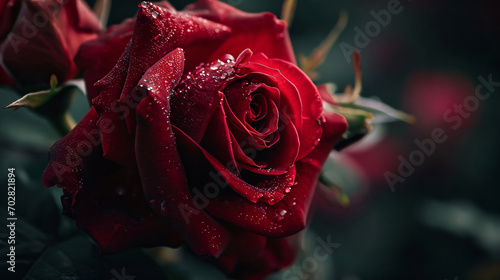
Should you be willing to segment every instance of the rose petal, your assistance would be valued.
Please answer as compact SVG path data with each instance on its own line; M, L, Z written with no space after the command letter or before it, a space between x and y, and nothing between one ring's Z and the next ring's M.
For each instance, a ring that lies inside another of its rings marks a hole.
M84 78L86 85L88 101L91 101L99 94L94 86L97 81L105 76L117 63L123 51L129 42L132 36L135 24L135 19L127 19L120 24L111 26L107 29L105 33L99 35L99 37L93 40L83 43L75 59L75 62L78 68L83 71Z
M181 238L170 228L153 215L141 192L140 183L135 171L124 171L102 157L102 149L100 145L99 132L97 124L98 115L92 107L89 112L70 133L55 144L50 150L50 161L42 176L43 184L47 187L54 185L63 188L65 194L61 197L64 213L76 220L78 225L92 236L99 245L102 252L111 253L120 251L137 246L180 246ZM122 175L132 173L132 178Z
M319 94L320 94L322 101L326 102L333 105L337 105L332 95L333 93L332 91L331 93L328 87L330 86L327 84L323 84L318 86L317 86Z
M266 248L268 238L228 225L226 225L230 231L231 236L228 248L221 257L214 261L215 264L222 268L223 271L227 273L236 272L235 270L236 266L240 266L244 263L249 263L254 261ZM260 269L267 267L263 266Z
M312 151L321 135L321 125L319 122L323 109L322 100L316 87L312 81L295 65L278 59L268 59L264 54L255 54L250 60L256 63L265 63L270 67L278 69L284 77L290 81L296 86L303 104L302 109L302 127L297 128L300 138L301 148L297 159L301 159Z
M206 209L212 215L220 219L262 235L280 237L290 235L302 230L305 226L310 204L321 169L329 153L335 144L347 128L347 123L343 117L337 114L326 112L324 113L325 121L323 124L323 134L319 143L311 153L295 164L297 173L295 178L296 184L291 189L289 193L279 202L273 205L267 205L261 202L255 203L244 198L240 198L230 195L222 194L211 200ZM228 212L224 209L232 209Z
M264 204L274 204L278 202L283 198L287 188L293 183L293 177L295 173L293 166L288 173L278 176L263 176L271 178L269 183L264 181L256 182L254 186L243 180L232 172L233 167L230 162L225 166L178 128L173 126L176 137L178 140L178 147L183 159L189 159L184 162L184 166L189 169L189 174L198 174L195 176L190 176L190 179L196 183L190 182L190 186L205 187L214 187L212 181L216 181L218 185L216 187L219 191L229 185L233 191L242 196L242 200L249 201L254 203L260 201ZM234 192L229 192L229 196L235 197ZM202 165L207 168L201 168ZM196 164L195 167L190 165ZM205 172L208 168L209 172Z
M95 84L96 89L99 95L92 100L93 106L99 115L99 123L109 123L113 129L103 130L100 131L104 155L107 159L122 165L135 165L134 142L134 138L128 132L124 119L132 110L131 106L121 106L118 101L119 96L124 83L128 66L130 53L130 43L113 69L103 78Z
M261 251L265 249L268 237L267 239L265 236L255 234L233 226L229 224L225 225L228 229L230 233L230 242L227 250L225 251L223 256L230 256L237 259L239 262L253 259L259 255Z
M283 21L279 20L272 13L247 13L237 9L223 2L212 0L201 0L196 3L189 5L183 10L186 13L202 17L212 21L221 23L231 28L231 36L206 61L211 61L216 59L222 55L228 53L235 56L241 53L244 49L249 48L255 53L260 52L264 53L271 58L279 58L290 62L295 63L295 59L288 33L286 25Z
M131 95L131 91L137 84L141 77L148 68L162 57L178 47L183 47L202 42L209 39L215 41L221 40L229 35L230 29L225 26L196 17L161 8L149 2L141 2L142 9L138 12L134 33L132 40L130 60L125 84L120 97L120 104L125 105L131 104L137 106L137 101ZM129 132L133 132L136 126L135 117L135 112L133 110L126 118L127 125Z
M251 280L260 280L269 275L293 264L298 250L292 246L297 238L295 237L281 238L267 238L266 247L262 250L258 256L251 260L242 261L236 258L236 264L229 275L234 279Z
M258 80L268 85L279 89L280 91L279 107L284 113L290 117L298 132L302 130L302 111L303 104L300 97L300 93L295 85L288 80L278 69L270 67L261 63L256 63L252 62L253 56L239 65L239 75L247 77L257 77Z
M79 179L83 176L84 172L83 167L99 158L102 154L102 150L100 146L100 142L99 131L97 125L98 115L93 107L71 132L54 144L49 150L49 156L50 160L42 176L42 181L45 187L56 185L63 187L70 197L71 202L80 189Z
M279 131L269 136L266 140L273 145L264 149L262 147L259 143L256 143L251 135L244 137L240 134L233 145L239 145L247 153L253 154L252 161L256 163L256 165L245 165L246 160L242 159L240 157L236 158L243 163L240 166L253 172L266 175L276 175L286 173L296 160L300 145L297 132L289 117L285 114L281 113L280 116Z
M238 142L235 138L233 134L231 132L231 140L232 148L234 155L235 159L239 160L237 165L235 164L239 169L244 168L248 169L253 167L254 168L262 169L267 167L267 163L263 162L264 163L257 164L252 158L255 156L250 156L246 154L250 153L250 155L251 155L257 151L253 148L252 148L244 147L248 144L246 143ZM271 175L278 175L279 173L280 172L276 172L276 174L274 173ZM240 145L241 143L244 149L245 148L245 152Z
M138 85L148 89L149 95L140 102L137 111L136 157L146 198L150 203L154 211L164 219L183 236L187 243L194 252L200 255L211 255L217 257L222 253L226 246L227 238L227 232L223 227L204 212L196 210L187 186L186 175L178 154L175 139L169 119L169 96L181 78L184 64L183 50L177 49L168 54L147 70Z
M172 123L182 130L198 143L202 140L212 119L214 114L220 106L221 97L219 91L224 88L227 83L229 78L234 75L234 58L227 57L210 64L205 64L197 66L193 71L186 74L180 84L176 89L171 101L172 111ZM216 133L210 133L207 135L212 135Z
M243 123L235 116L233 111L229 107L226 101L224 101L223 106L224 114L229 122L226 124L226 119L224 123L228 127L231 141L230 142L232 147L231 152L238 156L233 158L238 160L238 163L248 164L253 167L266 168L269 166L266 161L259 164L254 163L257 151L271 147L279 138L279 134L270 136L274 138L266 143L266 139L251 127L249 127ZM266 170L261 170L261 172L268 173L272 171L275 174L281 174L286 172L287 168L279 168L279 164L276 164ZM245 154L247 153L253 154L252 158ZM223 162L225 163L224 158L217 158ZM273 114L278 115L277 108ZM210 138L216 141L216 137L212 136ZM275 126L277 127L277 117L275 121L276 122ZM293 151L293 145L289 148ZM296 146L298 148L298 142Z
M149 247L164 246L177 247L181 245L182 239L176 232L154 214L144 198L139 177L136 168L129 168L119 167L101 158L98 162L86 166L86 173L80 180L82 187L76 196L72 207L75 219L79 227L89 233L98 244L102 253L116 253L129 248L140 247Z
M233 82L233 83L224 88L224 94L231 110L235 115L237 119L241 121L245 121L245 117L249 111L252 93L256 91L261 85L260 83L252 84L248 84L248 81L245 85L240 82Z
M263 138L267 137L277 129L278 121L278 110L280 93L279 89L260 83L250 84L246 85L245 77L240 78L242 82L235 82L227 86L224 91L227 98L227 104L226 111L230 110L236 119L232 120L232 123L241 130ZM257 125L253 123L265 119ZM252 127L256 125L258 127Z
M132 163L134 158L132 154L122 151L133 151L129 148L133 143L133 132L135 124L135 109L141 96L132 95L139 92L132 90L145 70L165 54L172 50L176 46L188 45L210 38L216 41L226 36L229 31L217 33L213 30L223 27L221 25L187 15L181 15L170 9L164 9L153 4L144 2L143 9L139 12L135 26L133 39L117 64L103 79L96 83L96 88L100 95L93 102L102 118L112 120L117 130L102 137L105 154L106 158L125 165ZM118 120L125 118L130 134L123 130L123 124ZM185 32L188 28L192 32ZM124 25L123 29L129 28ZM119 98L120 102L115 101Z
M215 113L210 122L207 129L208 132L204 137L200 144L202 146L213 155L221 162L225 163L227 167L230 166L237 167L232 146L232 140L228 125L226 121L226 113L222 104L225 100L223 95L221 93L219 104L219 108ZM232 172L237 173L237 170L231 170Z

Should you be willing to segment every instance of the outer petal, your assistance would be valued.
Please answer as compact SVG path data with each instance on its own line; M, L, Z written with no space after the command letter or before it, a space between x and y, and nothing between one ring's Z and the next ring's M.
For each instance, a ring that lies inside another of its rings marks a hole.
M87 91L87 96L90 101L97 96L97 92L94 86L96 82L107 74L115 65L132 37L136 21L135 17L123 21L122 23L108 27L106 31L93 40L87 42L82 45L75 59L78 69L83 70ZM162 1L155 4L161 7L174 11L176 10L166 1Z
M184 67L184 58L181 50L177 49L168 54L150 68L144 75L139 85L148 89L149 95L141 101L137 109L136 155L145 194L155 212L168 221L181 235L195 253L202 255L210 255L218 257L227 246L227 233L223 227L204 212L196 210L187 186L186 175L177 151L175 139L169 119L169 96L179 81ZM196 213L186 219L186 210Z
M188 5L184 10L186 13L206 18L212 21L221 23L231 28L232 32L228 40L221 46L217 49L207 61L211 61L216 59L222 55L228 53L235 56L241 53L244 49L248 48L256 53L261 52L272 58L279 58L291 62L295 64L295 59L289 36L286 25L283 21L279 20L272 13L246 13L220 1L212 0L200 0L195 4Z
M269 238L236 228L229 226L231 234L231 241L229 246L222 256L215 261L231 278L238 279L250 279L259 280L263 279L268 275L292 264L295 258L298 244L298 236L276 239L278 238Z
M221 98L219 91L228 83L228 79L234 74L234 57L221 57L222 61L217 61L210 64L198 65L195 69L184 76L182 82L176 89L171 101L172 109L172 123L187 134L198 143L207 135L213 135L214 133L206 133L209 124L213 118L214 114L220 106ZM218 123L222 125L225 121Z
M97 81L105 76L117 63L122 53L129 42L132 36L135 24L135 19L128 19L118 25L115 25L108 28L105 33L101 34L98 38L87 42L82 45L75 59L76 64L79 69L83 71L87 92L87 97L90 102L99 94L94 86Z
M64 189L62 200L64 213L74 218L79 226L90 234L99 245L102 252L107 253L117 252L136 246L180 246L181 238L170 228L154 215L144 199L140 185L139 179L134 168L130 169L119 167L103 158L98 129L96 124L98 116L95 110L91 110L68 135L56 143L50 150L50 161L43 175L43 182L46 187L56 185Z
M148 2L142 2L142 8L138 14L133 36L131 42L131 51L126 80L120 98L120 104L127 106L137 106L137 101L131 94L133 89L137 84L145 71L161 58L173 50L178 47L183 47L209 40L215 41L220 40L229 35L230 30L225 26L199 18L193 16L177 13L169 9L164 9ZM130 132L135 131L135 112L132 110L130 114L126 117L127 126Z
M77 125L72 131L53 145L49 151L50 157L50 161L43 174L42 180L45 187L49 187L55 185L64 186L67 193L71 195L70 200L72 201L80 188L79 179L84 175L83 167L95 161L102 154L102 150L100 146L100 142L99 131L96 124L98 116L95 110L92 107L87 114Z
M297 250L294 245L296 237L280 238L267 238L266 246L257 256L252 259L244 260L238 259L233 269L229 274L232 278L244 280L261 280L270 274L289 266L294 262L297 252ZM231 259L231 255L226 258Z
M104 153L104 157L114 162L124 165L135 165L134 142L134 137L128 133L126 125L124 121L125 117L133 110L132 106L120 106L118 99L124 83L129 62L130 50L130 44L129 44L116 65L107 75L96 83L96 88L99 93L97 97L93 99L93 105L99 115L99 123L109 123L113 129L105 130L100 131Z
M224 253L224 256L230 256L239 262L240 261L245 261L252 260L259 255L261 251L265 249L268 237L263 236L259 235L246 231L243 229L235 227L228 224L224 226L226 226L231 235L230 242L228 248Z
M317 87L322 100L325 102L326 102L333 105L337 105L332 95L333 93L332 91L331 93L328 87L330 86L327 84L322 84Z
M80 179L81 189L76 196L72 206L73 216L79 226L87 232L99 245L101 252L106 253L114 253L135 247L144 247L165 246L176 247L181 245L182 239L175 231L155 215L144 198L141 187L141 183L136 168L120 167L102 158L98 161L86 166L86 174Z
M216 34L215 29L223 27L218 24L209 22L203 19L185 15L181 16L170 8L165 8L144 2L143 7L139 13L134 28L134 35L115 67L103 78L95 84L99 96L93 99L93 104L100 115L100 121L112 121L115 128L112 133L102 134L105 157L115 162L125 165L130 165L134 163L133 144L133 132L135 128L135 110L139 102L144 96L143 92L133 90L146 70L163 56L177 47L192 44L207 38L212 38L217 41L228 33L220 32ZM131 26L125 25L117 28L117 32L128 30ZM117 46L122 44L124 40L118 40L114 43ZM98 46L90 46L90 50L97 50ZM119 34L112 33L108 36L114 36ZM186 32L189 28L193 32Z

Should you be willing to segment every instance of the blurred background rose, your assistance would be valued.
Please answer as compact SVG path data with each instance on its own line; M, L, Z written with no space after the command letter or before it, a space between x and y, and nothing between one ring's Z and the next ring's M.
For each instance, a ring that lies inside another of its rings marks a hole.
M0 5L0 84L19 87L33 86L41 84L48 87L51 75L55 74L60 83L64 82L75 77L77 73L77 69L73 60L81 44L86 41L95 38L100 29L99 21L85 2L81 0L66 0L62 1L50 0L37 1L33 0L4 0Z

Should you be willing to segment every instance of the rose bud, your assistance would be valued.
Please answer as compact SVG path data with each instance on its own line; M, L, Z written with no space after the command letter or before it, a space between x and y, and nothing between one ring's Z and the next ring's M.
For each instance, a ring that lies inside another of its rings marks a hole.
M62 1L50 0L39 1L31 0L11 0L0 3L0 58L0 84L19 87L31 86L43 84L48 87L51 75L55 75L60 83L74 78L78 72L73 59L82 43L96 37L100 27L99 23L96 17L83 0L66 0Z
M345 118L337 114L324 111L318 89L296 64L285 24L270 13L249 14L216 0L202 0L180 12L165 4L159 6L144 1L141 5L131 33L114 32L121 28L128 30L130 22L114 28L83 47L80 56L89 60L85 65L95 73L86 75L88 85L94 85L96 94L89 112L70 133L50 148L50 161L43 175L44 186L56 185L64 190L62 201L65 214L75 219L78 225L92 236L104 253L115 253L132 247L169 246L174 247L184 243L197 255L206 256L228 274L239 279L259 279L292 264L295 254L296 233L305 228L311 201L323 165L329 153L348 127ZM124 51L116 62L110 53ZM122 34L131 37L124 47ZM115 63L107 74L106 66L111 62Z

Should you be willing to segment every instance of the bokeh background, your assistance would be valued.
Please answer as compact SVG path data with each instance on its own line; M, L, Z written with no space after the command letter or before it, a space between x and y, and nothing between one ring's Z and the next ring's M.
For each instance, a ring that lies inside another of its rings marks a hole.
M388 1L349 0L299 0L290 32L295 52L309 54L327 35L344 9L349 15L348 25L337 41L323 65L318 68L320 78L317 83L334 82L340 90L354 81L352 66L341 46L349 45L360 49L363 75L363 97L377 96L385 103L413 114L417 119L416 124L392 123L376 127L375 134L338 154L353 171L357 187L345 190L351 200L349 206L341 206L334 195L317 195L314 204L316 209L306 236L304 248L315 248L317 236L340 244L326 261L318 262L318 268L304 267L304 259L299 259L293 268L306 270L305 277L277 275L271 279L339 279L343 280L400 279L461 279L487 280L500 279L500 193L498 179L500 133L497 124L500 86L494 88L489 97L461 115L452 110L470 99L482 78L500 82L500 2L495 0L470 1L426 0L400 1L402 12L392 15L390 21L361 46L356 44L357 28L364 30L374 18L372 11L387 10ZM17 197L17 216L35 222L28 224L18 223L18 239L25 240L34 259L42 258L48 264L35 266L29 261L18 263L20 269L50 271L50 261L66 260L63 255L72 253L64 250L53 251L59 245L47 246L73 224L60 214L58 189L45 190L41 183L41 175L48 160L46 151L59 137L46 122L26 109L0 111L0 162L2 178L6 178L7 167L15 167L18 176ZM71 244L78 251L81 259L94 259L100 269L96 275L103 279L113 279L123 268L137 279L225 279L214 269L185 255L164 257L172 261L167 274L156 266L149 255L132 251L98 260L95 247L84 249L78 239ZM435 128L441 128L447 136L445 143L435 143L435 150L401 182L397 182L392 190L384 174L398 174L402 158L408 160L411 153L418 149L415 140L430 138ZM227 0L228 3L248 12L270 11L280 16L282 1L247 0ZM115 24L135 14L139 1L134 0L113 1L109 23ZM71 112L78 120L89 110L84 96L77 97ZM19 97L11 90L1 87L0 106L4 107ZM171 0L174 6L180 10L191 1ZM85 270L78 260L72 259L74 270ZM4 207L6 191L1 191L0 196ZM454 122L445 118L444 114L454 118ZM482 94L489 92L483 87ZM83 234L80 239L88 241Z

